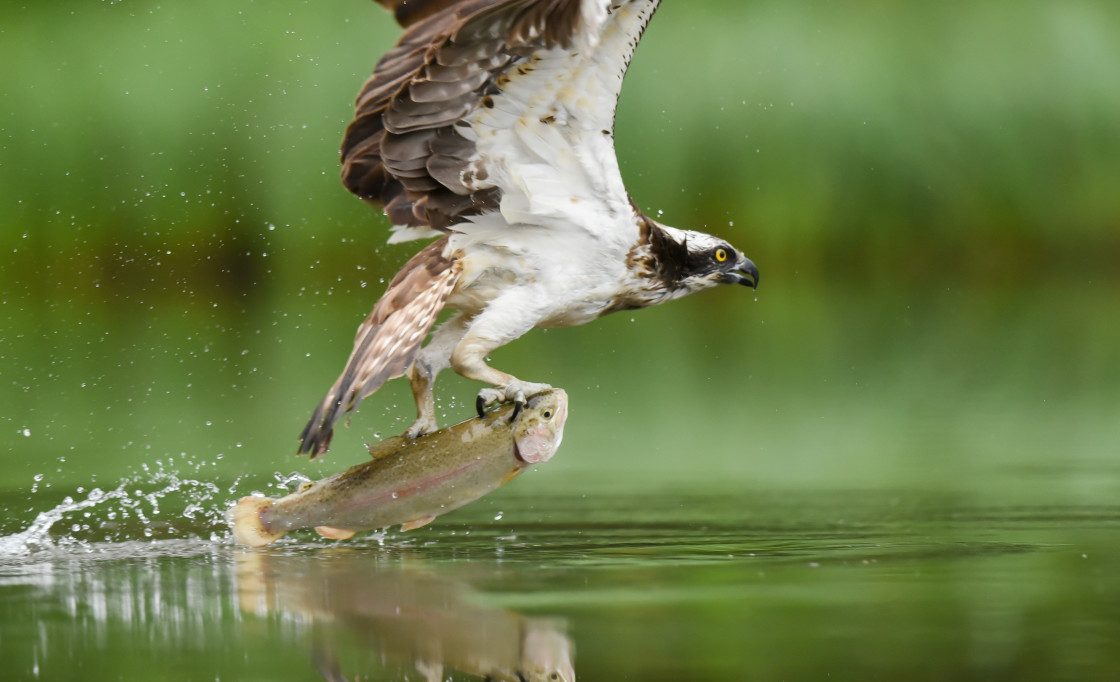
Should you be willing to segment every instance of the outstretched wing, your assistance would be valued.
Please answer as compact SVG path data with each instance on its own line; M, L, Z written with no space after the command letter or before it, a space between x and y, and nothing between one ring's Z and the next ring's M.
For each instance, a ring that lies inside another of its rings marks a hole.
M353 350L342 374L328 392L301 433L299 454L310 453L312 460L329 449L334 425L342 416L355 410L363 399L374 392L390 379L403 375L412 364L419 349L460 275L462 265L441 255L447 241L445 237L432 243L411 259L396 276L370 314L358 329Z
M608 230L613 223L633 230L633 211L621 180L613 144L614 115L621 84L635 48L660 0L377 0L393 11L407 32L381 60L358 96L355 116L342 143L343 183L353 192L368 201L382 205L395 226L392 241L429 236L483 214L499 212L507 223Z
M399 24L403 27L407 27L442 10L460 0L374 0L379 4L393 12Z

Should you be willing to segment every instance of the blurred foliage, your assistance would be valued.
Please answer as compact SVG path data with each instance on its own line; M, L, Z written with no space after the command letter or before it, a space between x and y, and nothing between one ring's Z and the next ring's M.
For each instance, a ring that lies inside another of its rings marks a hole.
M837 255L857 259L847 276L867 279L901 276L918 285L940 273L961 274L990 285L1018 284L1011 275L1039 275L1057 254L1065 267L1084 266L1113 278L1120 247L1120 127L1115 116L1120 100L1112 75L1120 65L1120 9L1108 2L988 2L976 3L666 3L648 32L624 91L618 122L619 153L628 182L639 202L674 222L727 232L750 250L797 262L799 272L831 281ZM377 246L384 222L341 190L336 180L338 140L350 114L349 102L381 52L395 39L396 26L370 2L208 3L180 5L139 2L67 2L5 5L0 56L11 67L3 77L4 245L27 248L23 234L38 232L36 261L105 260L151 259L163 246L260 263L265 245L304 248L314 237L326 263L366 262L348 239ZM331 272L308 272L307 263L284 263L284 274L328 284ZM193 269L172 253L158 269Z
M743 291L724 291L571 330L535 333L497 353L498 366L572 391L571 463L549 465L582 478L601 468L688 471L700 479L715 470L784 477L867 476L897 468L916 478L927 475L925 453L971 461L980 450L998 461L1008 450L1042 460L1058 445L1092 457L1116 452L1120 334L1120 88L1120 5L1106 0L944 2L727 2L666 1L637 54L620 103L616 137L624 176L638 203L671 224L706 229L730 238L760 265L763 285L752 304ZM7 435L0 480L19 488L60 458L57 481L110 477L150 459L186 458L225 471L283 465L300 426L349 353L352 330L415 245L385 247L387 221L344 191L337 180L337 149L357 89L398 31L373 3L349 1L192 2L64 0L0 5L0 364L1 431ZM339 437L334 469L376 430L400 430L412 417L406 387L390 386ZM464 416L476 387L450 376L439 384L452 417ZM705 472L677 456L688 449L705 450ZM674 419L687 426L645 431Z

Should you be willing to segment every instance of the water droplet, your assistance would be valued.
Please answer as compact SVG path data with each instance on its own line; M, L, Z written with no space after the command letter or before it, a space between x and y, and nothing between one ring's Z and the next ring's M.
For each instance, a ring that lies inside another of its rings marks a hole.
M494 520L501 520L503 516L503 512L500 511L495 515Z

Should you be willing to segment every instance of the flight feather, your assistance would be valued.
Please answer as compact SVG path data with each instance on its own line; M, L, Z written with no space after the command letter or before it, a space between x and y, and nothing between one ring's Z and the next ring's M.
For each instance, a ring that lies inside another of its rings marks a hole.
M403 375L412 364L419 349L461 273L461 264L442 255L447 239L434 242L414 256L395 277L368 317L360 324L355 338L354 347L343 372L321 402L300 437L301 444L300 453L310 453L313 459L327 450L333 435L333 426L342 416L355 410L364 398L372 394L388 380Z
M358 196L383 208L395 226L392 241L432 236L479 215L500 211L507 221L542 225L558 212L569 222L585 219L588 211L626 212L630 209L613 150L614 113L621 83L639 37L659 4L658 0L463 0L381 1L407 30L396 46L382 58L356 100L355 115L342 144L343 184ZM545 180L559 177L567 190Z

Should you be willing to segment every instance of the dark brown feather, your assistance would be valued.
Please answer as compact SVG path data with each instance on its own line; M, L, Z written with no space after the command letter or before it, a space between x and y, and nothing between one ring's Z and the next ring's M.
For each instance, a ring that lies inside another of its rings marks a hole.
M455 3L458 0L375 0L378 4L393 12L399 24L403 27L407 27Z
M691 258L687 246L673 239L661 228L657 222L649 218L631 198L631 206L640 223L640 233L639 240L630 251L626 264L632 270L658 280L667 288L671 288L683 278Z
M569 46L579 28L581 0L378 0L379 4L392 11L406 31L399 43L382 58L356 100L354 120L348 128L341 147L343 185L363 199L382 206L394 224L446 229L469 216L498 209L500 194L496 189L476 190L467 184L487 177L484 168L467 169L475 147L455 131L455 125L495 91L497 77L537 49Z

